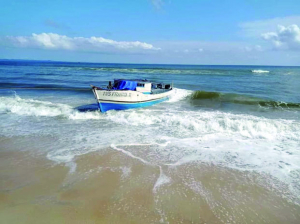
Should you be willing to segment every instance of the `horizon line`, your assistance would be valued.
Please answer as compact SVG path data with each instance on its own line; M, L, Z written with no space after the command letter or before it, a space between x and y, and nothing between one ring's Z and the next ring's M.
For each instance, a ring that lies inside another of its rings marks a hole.
M27 61L46 62L54 62L73 63L81 63L100 64L119 64L138 65L180 65L185 66L183 65L192 66L254 66L273 67L300 67L300 65L258 65L251 64L253 65L238 64L234 65L230 64L186 64L166 63L137 63L109 62L95 62L75 61L66 61L54 60L50 60L30 59L1 59L0 57L0 61Z

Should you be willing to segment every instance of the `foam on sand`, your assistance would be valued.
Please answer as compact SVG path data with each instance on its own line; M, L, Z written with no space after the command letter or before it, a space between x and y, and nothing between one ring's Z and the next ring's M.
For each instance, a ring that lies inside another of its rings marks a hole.
M159 166L160 173L158 178L154 185L153 190L154 193L158 191L156 190L160 189L158 188L163 185L171 182L171 179L167 176L165 175L161 166Z
M48 158L60 163L71 163L75 157L91 152L108 148L112 148L130 157L137 159L147 165L176 167L193 162L203 162L234 169L266 173L290 185L292 190L297 195L300 189L299 184L294 182L295 176L299 175L300 168L299 164L300 158L299 144L300 138L300 124L298 120L278 119L272 119L244 114L236 114L217 111L189 110L177 110L176 105L170 103L168 109L158 110L151 108L138 110L118 111L112 111L102 114L97 111L80 112L74 109L70 105L30 99L24 99L17 97L0 97L0 112L19 118L28 123L28 115L33 119L42 119L48 127L43 129L43 135L58 136L56 144L48 150ZM35 134L38 129L34 127L27 128L21 121L19 129L26 130L26 135L30 132ZM178 102L190 92L182 90L181 97L177 98ZM18 135L18 130L14 127L9 135ZM28 125L38 125L42 122L29 123ZM1 132L6 135L9 129ZM62 124L65 128L59 128Z

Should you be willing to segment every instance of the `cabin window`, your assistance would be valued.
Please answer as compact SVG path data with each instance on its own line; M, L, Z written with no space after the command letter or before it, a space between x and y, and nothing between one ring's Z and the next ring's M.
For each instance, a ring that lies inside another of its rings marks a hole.
M144 83L138 83L137 86L140 87L144 87Z

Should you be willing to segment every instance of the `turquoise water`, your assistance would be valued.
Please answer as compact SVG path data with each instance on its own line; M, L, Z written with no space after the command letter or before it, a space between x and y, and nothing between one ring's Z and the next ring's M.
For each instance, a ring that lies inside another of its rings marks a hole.
M23 61L0 61L0 139L26 139L44 138L43 142L38 141L12 148L44 153L48 159L58 163L73 164L75 157L94 151L100 151L108 147L130 146L136 144L152 145L148 153L141 161L149 160L159 164L179 166L183 164L194 162L206 163L237 170L266 174L289 186L280 192L296 204L300 203L300 67L244 66L221 66L161 65L108 64ZM114 78L145 79L161 82L174 82L175 93L170 100L151 107L125 111L110 111L104 114L99 113L95 100L89 85L104 86Z

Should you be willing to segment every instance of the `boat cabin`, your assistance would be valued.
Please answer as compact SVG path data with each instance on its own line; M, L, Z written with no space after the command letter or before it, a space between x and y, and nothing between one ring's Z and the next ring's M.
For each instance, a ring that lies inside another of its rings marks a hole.
M146 94L150 94L151 92L152 83L151 82L147 82L147 80L125 80L115 79L113 85L109 84L108 89L119 90L131 90L140 92Z
M137 84L136 91L141 92L145 94L150 94L151 92L151 85L152 87L151 83L144 82L140 82L138 83Z
M108 87L107 85L107 90L130 90L140 92L144 94L157 94L162 92L167 91L172 89L172 85L168 84L156 83L149 82L149 81L145 79L129 80L119 79L115 79L112 85L111 81L110 80ZM98 89L102 89L97 87L91 86Z

